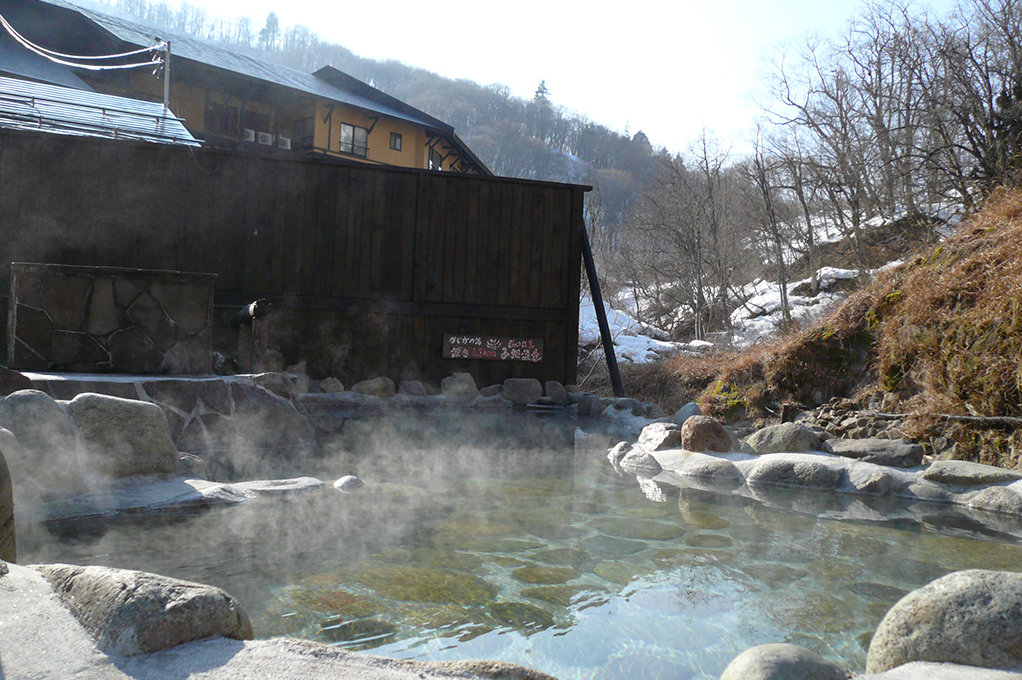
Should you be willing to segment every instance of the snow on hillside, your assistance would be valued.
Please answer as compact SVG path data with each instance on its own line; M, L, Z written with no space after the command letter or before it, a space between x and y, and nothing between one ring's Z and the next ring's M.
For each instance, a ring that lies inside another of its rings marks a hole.
M772 335L783 321L780 287L777 283L758 281L753 284L752 297L741 307L732 312L731 319L734 330L732 344L738 348L743 348ZM810 279L793 282L788 285L788 298L792 320L797 323L804 323L821 316L833 308L834 303L839 302L847 296L843 291L826 292L839 279L856 279L860 271L825 267L818 271L819 293L815 296L792 295L791 291L802 285L809 285Z
M699 353L713 346L710 342L696 341L685 343L667 341L669 333L638 321L624 311L612 309L606 306L608 322L618 361L637 363L651 362L674 352ZM732 313L731 320L734 327L732 347L741 349L770 337L781 324L782 318L779 286L774 282L756 281L746 290L751 296L745 304ZM809 279L790 283L788 287L792 319L802 324L826 314L847 295L840 291L824 292L838 280L857 278L859 271L826 267L817 272L821 292L815 296L799 296L789 293L800 285L809 283ZM581 345L599 345L600 333L593 302L585 296L580 304L579 341Z
M625 312L612 309L605 304L610 332L615 346L615 355L619 361L638 363L652 362L665 355L679 351L693 351L688 343L680 343L657 339L651 336L666 338L670 335L661 329L656 329L635 319ZM579 342L583 345L599 344L601 339L595 306L587 295L580 303L579 330Z

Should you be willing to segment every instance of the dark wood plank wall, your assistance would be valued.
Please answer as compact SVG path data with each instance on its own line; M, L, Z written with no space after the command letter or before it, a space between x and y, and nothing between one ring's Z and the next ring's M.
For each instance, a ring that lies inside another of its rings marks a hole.
M336 375L346 382L380 375L437 380L455 371L469 371L481 385L524 376L573 382L575 377L582 212L585 187L311 161L287 161L215 151L0 130L0 293L7 295L10 261L116 266L217 273L216 298L223 312L261 296L275 302L273 336L288 361L306 357L313 373ZM542 364L441 359L444 333L543 338L545 350ZM232 339L225 327L214 343L230 347Z

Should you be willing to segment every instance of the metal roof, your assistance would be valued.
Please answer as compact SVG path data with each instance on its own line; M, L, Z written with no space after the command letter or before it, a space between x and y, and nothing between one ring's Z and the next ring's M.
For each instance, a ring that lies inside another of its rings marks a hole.
M40 0L48 4L77 12L122 41L140 47L149 47L155 44L157 37L171 42L173 57L183 58L337 102L442 131L449 134L453 133L452 127L414 108L397 101L380 91L359 81L361 88L341 88L311 74L262 61L254 57L183 34L146 24L139 19L123 13L110 6L100 5L83 0Z
M23 48L7 37L5 32L0 31L0 73L27 78L32 80L84 90L92 90L85 83L66 66L56 64Z
M199 146L199 142L186 129L179 118L164 114L163 104L136 100L0 76L0 127L41 131L80 136L91 136Z

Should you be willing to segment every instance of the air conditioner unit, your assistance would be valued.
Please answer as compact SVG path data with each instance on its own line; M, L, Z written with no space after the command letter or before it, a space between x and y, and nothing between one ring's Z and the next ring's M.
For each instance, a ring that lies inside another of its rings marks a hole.
M287 137L280 136L278 139L278 146L283 149L290 150L291 148L291 139Z
M273 137L270 133L258 132L258 143L266 145L273 145Z
M249 129L245 128L247 129L243 129L243 140L247 142L255 142L255 132L253 129Z

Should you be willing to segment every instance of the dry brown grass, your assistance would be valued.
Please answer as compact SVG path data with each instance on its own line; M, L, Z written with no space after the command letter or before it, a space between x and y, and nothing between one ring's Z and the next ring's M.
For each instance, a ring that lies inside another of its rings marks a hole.
M884 388L904 394L912 411L1013 416L1022 414L1019 360L1022 355L1022 200L1022 192L995 192L982 212L948 242L903 268L889 295L897 299L893 309L878 326L877 366Z
M942 245L930 245L905 265L883 275L853 295L829 317L768 345L761 345L742 353L715 353L696 358L679 356L658 364L626 368L628 395L659 403L666 409L676 408L696 395L706 411L731 419L764 416L764 407L790 399L804 404L828 396L852 397L865 405L868 396L882 397L885 406L911 415L906 431L920 440L942 435L957 442L959 454L968 459L1013 467L1022 455L1022 433L1013 429L950 424L939 415L1022 416L1022 190L1003 190L993 193L983 208Z

